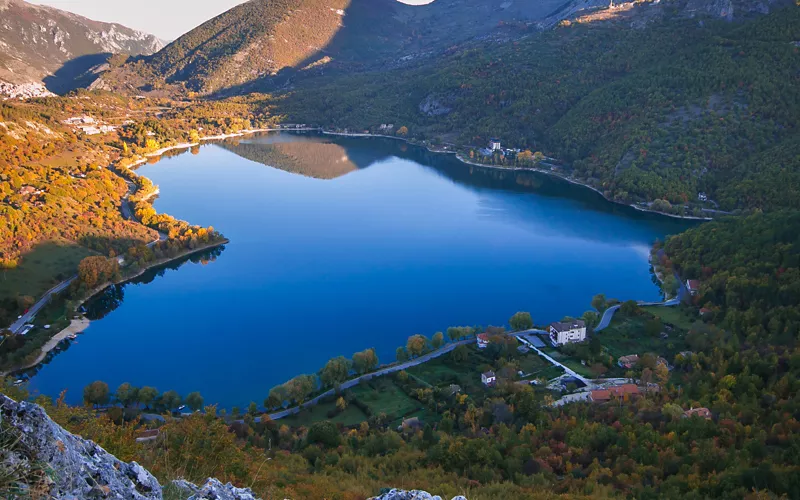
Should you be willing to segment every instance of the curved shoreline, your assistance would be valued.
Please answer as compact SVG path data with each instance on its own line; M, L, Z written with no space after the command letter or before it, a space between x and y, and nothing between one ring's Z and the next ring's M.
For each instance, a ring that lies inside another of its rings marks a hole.
M573 184L587 188L599 194L607 201L616 204L630 207L642 212L651 213L679 219L706 221L710 221L714 218L708 217L684 216L657 211L640 207L635 204L630 204L612 199L606 196L603 192L587 183L544 169L533 167L507 167L495 165L483 164L468 160L456 151L446 151L436 150L407 138L380 134L333 132L322 129L322 133L326 135L366 138L385 138L399 140L418 147L424 147L427 151L437 154L455 154L457 159L463 163L469 165L498 170L513 171L522 171L535 172L558 178Z
M75 303L75 311L95 296L111 286L129 282L152 269L189 256L227 244L230 240L225 239L215 242L182 252L175 256L155 261L141 268L133 274L122 277L118 280L106 282L93 288ZM77 319L72 319L69 325L56 333L40 348L40 352L34 360L22 366L17 366L0 372L0 378L17 373L26 371L40 364L56 346L70 335L80 333L91 325L91 321L82 315Z

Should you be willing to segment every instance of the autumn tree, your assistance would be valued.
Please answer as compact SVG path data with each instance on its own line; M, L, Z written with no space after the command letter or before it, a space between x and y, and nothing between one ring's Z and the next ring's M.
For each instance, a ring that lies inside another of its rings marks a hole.
M517 312L510 318L509 323L513 331L519 331L528 330L533 328L533 323L532 318L529 312Z
M444 336L442 332L437 332L432 336L431 340L431 344L434 349L438 349L442 347L445 343Z
M362 374L375 370L379 364L379 360L374 347L354 354L352 360L352 365L357 374Z
M83 393L83 398L85 403L97 406L106 405L109 401L109 388L106 382L100 381L95 381L85 387Z
M350 362L342 356L329 360L319 373L320 379L324 387L333 387L338 385L347 380L350 370Z
M428 346L428 341L426 337L422 335L418 334L412 336L408 338L406 349L409 354L412 358L417 357L421 355L427 350Z
M154 402L158 396L158 392L155 388L148 386L144 386L139 390L138 394L138 398L141 403L145 405L145 407L150 407Z
M128 406L137 400L139 390L127 382L120 385L117 389L115 393L115 399L124 406L127 407Z

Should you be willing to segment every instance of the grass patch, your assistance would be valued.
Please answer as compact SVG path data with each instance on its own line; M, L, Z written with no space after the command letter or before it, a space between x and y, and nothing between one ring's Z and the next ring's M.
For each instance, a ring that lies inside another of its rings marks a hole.
M335 400L332 402L324 403L305 409L298 414L279 420L280 425L284 423L291 427L307 427L317 422L328 420L334 423L346 426L355 426L369 418L357 407L353 405L349 405L343 412L339 413L333 418L329 418L328 415L335 407Z
M642 307L642 309L653 316L660 318L664 323L668 323L684 330L688 331L698 320L697 318L690 314L687 310L682 307L661 307L649 306L647 307Z
M415 400L410 397L388 377L382 377L365 384L361 384L351 389L351 393L360 401L367 406L374 415L378 415L382 413L398 418L420 407L421 403Z
M409 369L408 373L425 381L432 386L440 388L446 388L453 384L459 385L465 393L474 397L486 393L481 381L481 373L484 367L493 365L493 361L472 345L467 347L468 356L466 361L458 362L453 359L452 352Z
M642 354L650 352L663 356L670 361L676 353L686 348L684 339L685 331L678 327L668 333L668 339L663 339L659 336L650 336L645 333L645 325L651 317L647 314L636 317L626 317L616 316L608 328L597 334L602 344L614 358L631 354Z
M75 274L79 263L82 259L96 253L84 247L69 242L49 241L38 245L30 252L23 256L20 263L16 268L0 273L0 300L13 299L20 295L29 295L38 300L42 294L61 281Z

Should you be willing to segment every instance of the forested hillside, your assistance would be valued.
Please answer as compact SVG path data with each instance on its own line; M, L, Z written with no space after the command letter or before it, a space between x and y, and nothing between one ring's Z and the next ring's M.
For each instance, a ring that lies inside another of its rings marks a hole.
M703 225L667 240L665 250L675 268L687 278L700 279L703 285L697 300L698 304L712 310L720 326L738 334L751 343L769 343L786 346L796 345L800 329L800 212L778 212L770 214L759 213L739 219L726 219Z
M503 0L462 0L447 2L437 1L426 5L412 6L393 0L254 0L242 4L210 20L179 38L153 57L134 62L102 77L110 88L136 88L143 93L166 87L177 93L188 91L204 93L251 91L254 84L281 85L301 73L338 73L392 67L435 56L455 44L499 30L501 38L517 37L529 31L531 22L543 18L561 5L561 0L546 0L534 2L507 2Z
M755 20L741 23L688 20L664 5L641 5L635 16L615 20L577 22L509 44L478 44L453 53L442 60L410 70L326 77L300 84L279 101L279 108L293 120L355 130L376 129L382 122L408 126L411 136L484 147L489 137L500 137L505 146L541 150L563 162L575 177L597 187L616 200L628 202L663 200L673 205L697 201L699 193L708 193L707 207L724 209L797 207L798 171L797 141L800 112L800 47L800 8L790 7ZM638 20L645 28L632 30L630 24Z

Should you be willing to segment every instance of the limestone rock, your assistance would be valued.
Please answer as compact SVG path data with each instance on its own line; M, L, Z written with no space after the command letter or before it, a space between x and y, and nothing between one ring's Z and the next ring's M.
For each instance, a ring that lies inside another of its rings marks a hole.
M257 500L252 491L248 488L238 488L229 483L223 485L218 479L209 478L203 486L199 487L184 480L179 480L173 481L173 485L190 495L187 500Z
M136 462L124 463L93 442L70 433L51 420L40 406L25 402L18 403L4 395L0 395L0 422L20 435L19 445L13 449L5 451L4 461L22 465L45 464L53 471L46 483L38 486L47 488L47 498L63 499L112 498L130 500L155 500L163 498L161 488L155 477Z
M371 498L370 500L442 500L441 496L431 494L425 491L419 490L409 490L393 489L376 497ZM467 500L464 496L456 496L451 500Z

